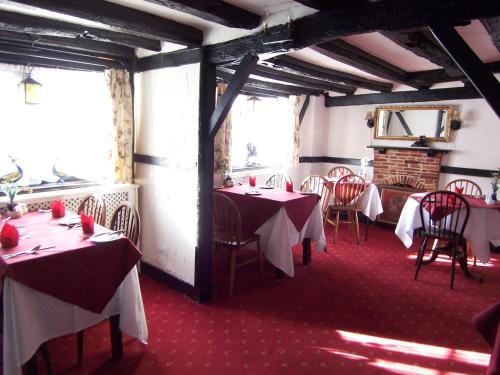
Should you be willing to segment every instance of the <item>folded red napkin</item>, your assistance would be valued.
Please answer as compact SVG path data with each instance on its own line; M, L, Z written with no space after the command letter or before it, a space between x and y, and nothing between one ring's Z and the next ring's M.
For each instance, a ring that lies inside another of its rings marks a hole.
M293 192L293 182L289 179L287 179L286 182L286 191L289 192Z
M256 176L249 176L249 185L253 187L254 186L256 185Z
M13 247L18 245L19 239L19 233L16 227L7 223L5 223L2 228L2 229L0 233L0 242L2 247L4 248L8 248Z
M455 187L455 193L460 194L462 194L464 189L464 187Z
M82 230L84 234L93 234L94 232L94 220L93 216L90 215L88 216L83 213L80 216L81 220L81 224Z
M59 200L54 200L51 205L52 215L53 218L61 218L65 216L65 207L63 202Z

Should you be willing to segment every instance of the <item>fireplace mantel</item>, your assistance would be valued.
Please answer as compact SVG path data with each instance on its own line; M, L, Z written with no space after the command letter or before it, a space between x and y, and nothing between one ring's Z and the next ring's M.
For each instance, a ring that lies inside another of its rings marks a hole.
M366 147L368 148L372 148L376 150L381 154L384 154L388 149L399 150L403 150L416 151L425 152L428 156L432 157L433 156L437 153L447 153L453 150L445 149L441 149L429 147L408 147L402 146L380 145L370 145Z

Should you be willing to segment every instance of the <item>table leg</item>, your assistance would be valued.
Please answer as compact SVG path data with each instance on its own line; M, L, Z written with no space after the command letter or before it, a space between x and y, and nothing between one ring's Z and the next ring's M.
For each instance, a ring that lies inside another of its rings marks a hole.
M284 274L284 272L280 269L276 267L275 268L275 272L276 278L279 278L277 279L283 278Z
M109 318L110 327L110 331L112 351L112 359L122 359L123 355L122 335L119 327L120 319L120 315L114 315Z
M303 265L308 265L311 261L311 242L310 238L305 238L302 243L303 249Z
M467 277L479 282L481 282L484 280L480 276L475 274L468 270L467 257L466 253L462 253L456 258L459 262L460 266L466 277Z
M36 356L37 353L35 351L35 354L22 366L23 368L23 373L27 375L38 375L38 369L37 365Z

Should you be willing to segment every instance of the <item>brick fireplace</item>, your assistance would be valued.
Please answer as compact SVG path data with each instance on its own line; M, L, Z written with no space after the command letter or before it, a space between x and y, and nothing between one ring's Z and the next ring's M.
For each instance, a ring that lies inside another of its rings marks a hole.
M408 196L417 191L433 191L438 189L440 170L442 159L442 153L437 152L429 156L426 150L418 149L383 149L384 153L374 149L374 174L373 181L378 186L381 196L384 212L379 216L379 220L387 223L396 224Z

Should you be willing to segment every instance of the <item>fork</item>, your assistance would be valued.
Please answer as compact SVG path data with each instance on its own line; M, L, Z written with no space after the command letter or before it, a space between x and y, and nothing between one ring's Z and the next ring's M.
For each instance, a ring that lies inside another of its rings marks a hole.
M8 259L21 255L25 255L34 254L40 251L54 248L57 247L53 245L49 246L42 247L42 245L37 245L31 249L22 251L15 253L9 254L2 256L2 259Z

